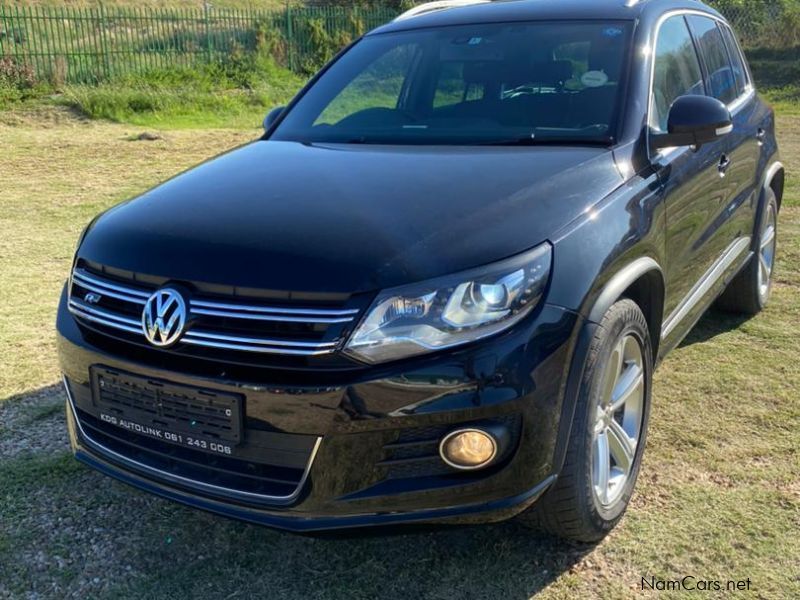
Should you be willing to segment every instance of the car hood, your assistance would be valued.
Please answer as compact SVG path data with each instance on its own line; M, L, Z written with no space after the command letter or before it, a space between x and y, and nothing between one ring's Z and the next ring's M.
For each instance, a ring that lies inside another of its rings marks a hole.
M276 290L337 293L375 290L455 272L510 256L539 244L622 183L609 149L574 147L420 147L348 145L306 145L294 142L257 141L218 157L180 175L134 199L110 209L92 224L79 250L79 256L112 267L170 279Z

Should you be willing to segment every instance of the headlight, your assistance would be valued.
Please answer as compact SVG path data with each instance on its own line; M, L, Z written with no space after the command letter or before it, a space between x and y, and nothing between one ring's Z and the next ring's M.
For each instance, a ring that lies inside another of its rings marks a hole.
M467 343L499 332L515 324L532 310L542 297L550 272L552 253L551 244L545 243L521 255L490 265L458 274L381 292L348 342L344 352L365 362L374 363L397 359Z

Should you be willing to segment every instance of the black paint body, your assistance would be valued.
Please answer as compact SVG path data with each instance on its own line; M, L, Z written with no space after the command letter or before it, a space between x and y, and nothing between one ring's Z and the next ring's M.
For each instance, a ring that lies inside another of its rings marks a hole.
M627 290L645 308L658 360L677 345L751 254L742 254L669 331L663 325L734 239L752 235L764 186L782 179L775 138L773 114L754 91L732 111L734 132L697 150L682 147L665 154L649 150L646 124L651 65L647 55L631 51L618 141L610 147L447 147L308 145L262 139L218 157L106 212L91 223L76 258L193 287L202 285L289 292L299 297L347 298L364 308L380 290L490 263L549 241L553 247L553 268L543 303L511 330L467 346L371 367L343 357L332 360L223 362L121 343L81 327L66 308L66 290L58 312L58 346L66 379L77 408L91 406L89 366L101 365L172 382L241 393L245 398L247 429L323 438L301 494L288 505L257 506L147 477L86 445L68 408L72 445L79 459L108 474L155 493L224 514L286 529L307 530L407 522L474 522L509 518L533 502L559 474L587 344L606 308ZM443 427L510 416L520 419L519 435L507 459L486 471L387 479L383 450L409 428ZM635 20L634 49L651 45L657 21L669 10L711 11L699 3L656 0L627 8L624 2L568 1L555 3L509 2L444 11L391 24L372 32L463 23L579 19ZM732 165L722 179L716 167L722 153L730 157Z

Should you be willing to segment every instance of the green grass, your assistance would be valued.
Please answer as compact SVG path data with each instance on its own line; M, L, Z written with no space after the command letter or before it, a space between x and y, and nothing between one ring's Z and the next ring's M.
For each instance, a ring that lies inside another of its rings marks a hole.
M257 126L269 109L286 103L303 84L303 79L289 71L276 65L272 59L257 56L230 59L204 68L156 70L140 75L132 75L95 86L67 86L63 93L52 100L56 103L68 106L86 117L160 128L185 127L227 127L240 128Z
M779 114L777 126L789 176L781 215L775 289L769 308L754 319L744 320L712 312L701 321L686 341L667 358L656 373L650 434L642 473L631 508L617 530L597 547L569 546L535 535L511 523L475 528L403 533L392 537L313 538L293 536L208 515L129 489L83 467L69 457L64 431L61 395L53 339L54 312L78 233L94 214L212 155L258 136L258 121L243 129L177 128L161 123L160 140L134 141L144 126L77 118L72 110L31 105L0 116L2 192L0 235L0 404L5 403L0 416L0 597L192 598L520 598L639 597L641 577L675 578L687 574L710 579L751 579L754 592L741 597L800 598L800 516L800 364L797 343L800 327L800 205L800 116ZM24 453L5 451L29 432L37 443ZM663 593L664 598L685 597L676 593Z

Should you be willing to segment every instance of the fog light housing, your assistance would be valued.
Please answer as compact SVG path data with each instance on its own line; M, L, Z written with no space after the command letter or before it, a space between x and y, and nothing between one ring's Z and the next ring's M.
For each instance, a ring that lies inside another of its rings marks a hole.
M488 431L476 428L462 428L449 433L441 440L439 448L441 458L451 467L462 470L472 470L482 468L492 463L498 453L498 440Z

